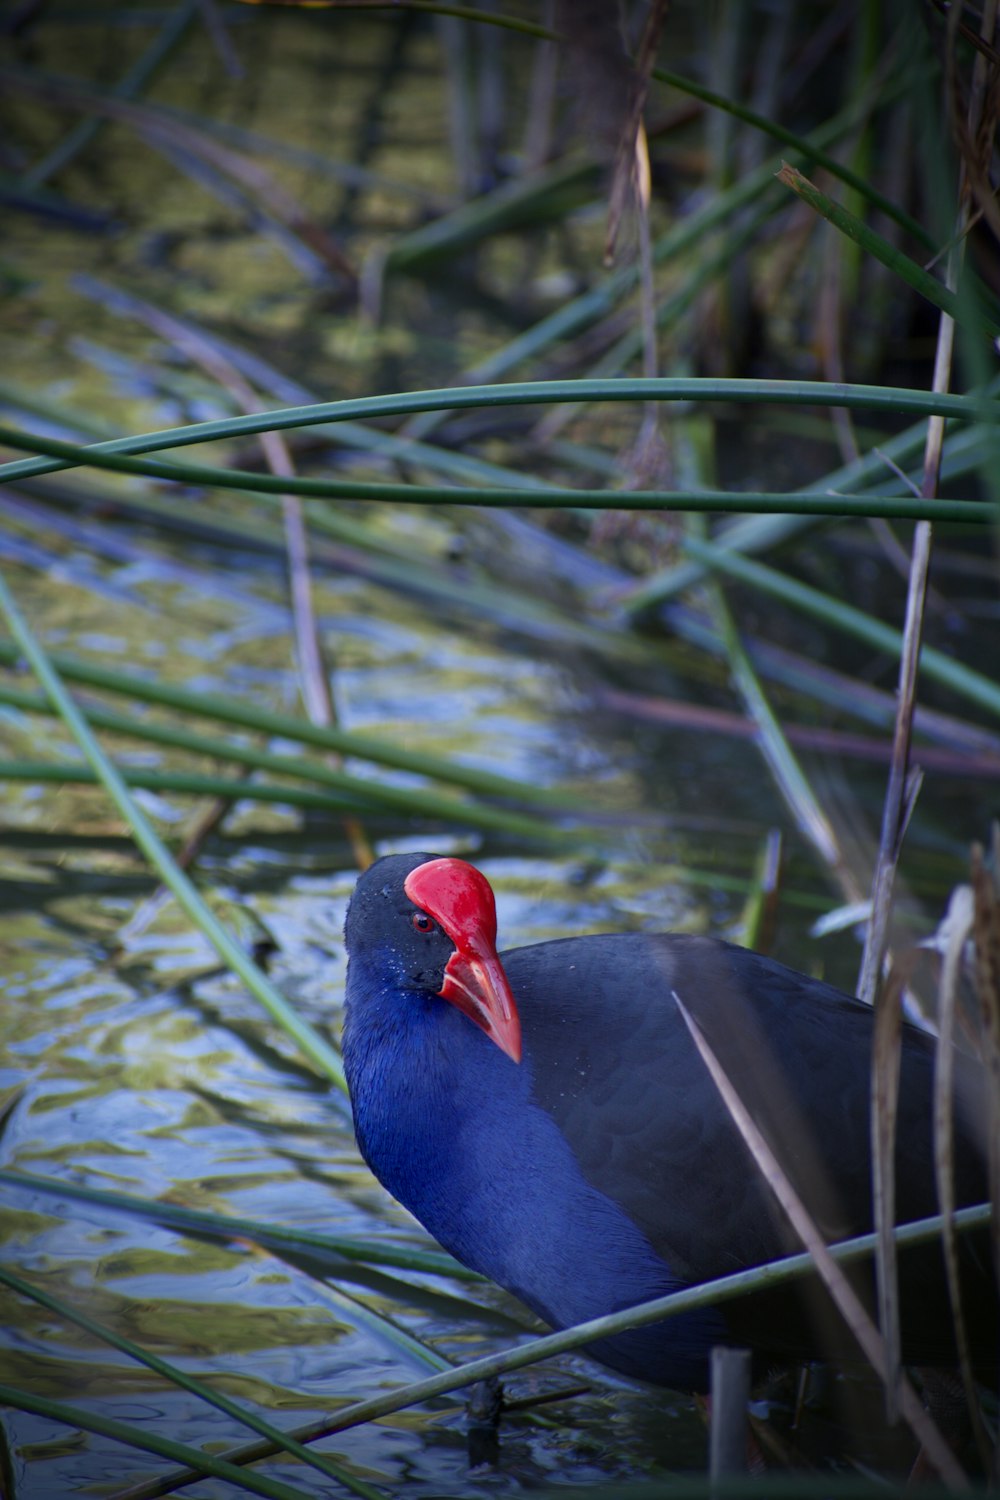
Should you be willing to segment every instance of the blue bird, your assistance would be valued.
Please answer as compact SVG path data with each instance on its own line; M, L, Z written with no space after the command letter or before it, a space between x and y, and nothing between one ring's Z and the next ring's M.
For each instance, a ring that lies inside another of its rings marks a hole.
M694 1047L674 996L692 1013L816 1221L831 1242L871 1229L870 1086L872 1011L855 999L762 956L709 937L637 933L567 938L497 953L495 899L486 877L464 860L421 853L379 859L358 880L344 928L348 957L344 1058L359 1149L379 1180L454 1257L502 1285L557 1329L801 1249ZM857 1350L818 1282L810 1279L603 1340L588 1347L592 1356L625 1375L687 1391L707 1390L710 1349L717 1343L750 1346L759 1368L816 1358L857 1359ZM904 1025L896 1161L897 1222L936 1214L932 1113L933 1039ZM941 1248L935 1244L905 1251L900 1262L904 1357L909 1363L955 1365L956 1358ZM987 1197L982 1081L975 1063L957 1056L956 1191L960 1205ZM997 1295L985 1235L962 1241L964 1293L977 1368L997 1367ZM870 1297L869 1267L856 1277Z

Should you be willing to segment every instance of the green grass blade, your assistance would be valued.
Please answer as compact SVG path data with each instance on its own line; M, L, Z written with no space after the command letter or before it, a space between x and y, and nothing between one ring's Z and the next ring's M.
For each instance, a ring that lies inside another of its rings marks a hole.
M358 1298L350 1295L339 1288L332 1288L321 1284L312 1288L313 1295L320 1299L327 1299L356 1326L365 1327L393 1351L418 1369L440 1371L453 1368L453 1363L405 1330L399 1323L369 1307Z
M183 37L200 10L200 0L183 0L167 14L167 18L154 40L111 91L114 98L127 99L135 97L152 78ZM24 174L22 183L36 188L61 171L88 145L107 122L98 115L81 121L41 160Z
M298 787L256 782L218 775L154 770L144 767L118 766L119 773L127 786L162 793L170 792L200 797L220 797L233 801L241 800L275 803L321 810L350 810L368 814L386 810L375 801ZM0 781L26 783L78 785L101 785L101 779L93 768L79 762L54 762L27 760L0 760Z
M937 245L925 228L890 199L881 194L871 183L825 151L806 136L801 136L772 120L708 88L694 80L656 66L651 72L655 78L732 116L790 147L843 182L930 250L937 250ZM893 93L920 82L927 83L927 69L919 69L897 79Z
M335 752L458 785L481 794L543 804L568 811L579 809L579 798L574 794L529 784L423 752L407 750L372 736L318 725L315 742ZM201 735L170 725L143 720L90 705L86 713L91 724L119 734L278 773L343 786L341 775L321 761L261 750L233 741ZM173 708L220 719L231 713L230 721L295 740L311 725L290 715L269 716L266 711L247 704L250 720L243 718L239 702L226 703L213 697L208 703L199 695L177 688ZM110 689L117 682L117 691L141 700L143 680L133 675L98 668L80 679ZM31 712L49 713L53 711L44 695L0 684L0 702ZM50 657L62 675L72 679L73 671L68 658ZM353 778L352 792L364 793L369 784L359 778ZM0 663L6 658L0 641Z
M224 439L237 438L349 419L373 420L380 417L403 416L442 409L469 410L523 405L593 402L694 401L802 405L883 411L919 416L940 415L973 422L996 413L996 402L978 395L966 396L902 388L840 382L685 377L629 378L598 380L555 380L444 388L311 404L218 419L92 445L89 454L133 455ZM74 466L75 460L47 458L17 461L0 466L0 482L5 483Z
M89 1203L114 1212L122 1212L154 1221L182 1231L188 1230L222 1240L248 1239L267 1248L312 1251L327 1257L334 1255L347 1261L383 1266L477 1282L483 1278L442 1252L395 1247L386 1243L282 1227L246 1218L191 1208L169 1201L151 1199L103 1188L99 1189L0 1167L0 1182L22 1190Z
M795 168L784 164L777 178L793 191L816 212L896 275L933 305L957 322L995 337L1000 331L1000 323L981 312L978 318L970 318L966 302L871 228L862 220L822 192Z
M731 676L748 716L756 726L758 743L775 783L801 834L832 873L843 868L842 856L832 827L775 714L743 645L726 599L719 589L714 604L714 612L726 649Z
M550 1335L544 1335L519 1348L483 1358L410 1387L408 1391L371 1399L337 1415L337 1430L364 1422L479 1380L537 1363L540 1359L582 1348L586 1344L635 1328L647 1326L686 1311L731 1300L802 1277L815 1270L811 1255L801 1253L652 1300L643 1305L597 1318ZM941 1234L943 1217L937 1216L896 1228L896 1239L901 1245L931 1241ZM873 1254L876 1236L869 1234L830 1247L830 1253L841 1262L857 1261ZM958 1211L954 1219L961 1232L985 1226L990 1220L990 1205L984 1204Z
M772 828L765 835L754 870L751 886L740 917L738 942L743 946L765 954L770 952L780 885L782 858L782 836L779 829Z
M412 504L491 506L589 510L599 509L769 513L839 517L876 515L896 519L946 520L986 525L995 521L997 507L981 502L942 498L930 500L915 496L828 494L820 492L756 492L705 490L642 490L473 487L452 487L284 476L195 464L170 462L107 452L103 444L86 447L0 426L0 443L53 456L68 466L87 466L178 483L238 490L251 494L277 495L294 494L307 498L366 500ZM5 471L12 466L0 466L0 481Z
M150 1452L191 1469L197 1474L225 1479L242 1490L274 1500L316 1500L316 1490L308 1492L279 1481L250 1473L222 1458L146 1431L133 1425L102 1416L92 1411L25 1392L5 1384L0 1384L0 1406L33 1413L74 1428L108 1437L130 1447Z
M900 481L888 469L887 459L903 468L922 452L927 432L922 422L913 425L876 449L824 476L808 487L806 493L865 488L865 493L877 491L882 483L895 491ZM806 530L813 517L783 516L743 518L720 527L713 540L733 552L757 552L771 548ZM707 568L692 558L658 570L646 578L619 605L628 615L637 616L701 581ZM952 478L969 473L982 462L983 438L989 434L990 428L963 428L946 435L943 473Z
M239 976L276 1022L297 1045L307 1058L342 1089L347 1089L340 1058L327 1042L294 1011L213 914L189 878L179 869L159 835L129 794L125 780L105 755L87 723L25 621L4 580L0 574L0 606L9 627L42 686L76 740L82 752L132 832L134 840L192 921L198 926L224 962Z
M899 656L902 646L902 632L837 599L763 564L735 554L713 543L684 538L679 545L707 566L740 580L884 651L894 658ZM921 671L944 686L1000 716L1000 685L934 648L924 646L921 655Z
M539 171L510 179L486 194L480 195L392 240L383 263L383 270L417 274L442 258L462 253L485 239L527 225L536 225L560 219L591 200L600 187L600 172L596 161L589 156L563 159Z
M684 1312L721 1303L804 1277L814 1271L812 1256L805 1252L690 1288L532 1340L516 1348L472 1361L398 1390L358 1403L341 1411L332 1422L311 1424L296 1431L301 1440L369 1422L472 1384L539 1363L543 1359L579 1349L596 1340L669 1319ZM928 1242L940 1236L944 1221L941 1215L897 1227L894 1235L901 1246ZM847 1263L871 1257L877 1236L869 1234L828 1247L835 1260ZM987 1226L992 1215L989 1203L958 1210L954 1222L960 1233ZM233 1462L251 1462L268 1455L268 1449L258 1445L226 1455Z
M321 809L348 809L362 813L394 813L421 820L440 821L462 827L478 827L540 843L574 845L601 837L596 827L567 829L546 825L537 818L479 804L450 798L423 788L405 789L359 778L330 769L327 777L345 788L341 795L298 787L256 782L228 777L123 766L114 768L123 786L158 791L291 805ZM108 784L98 768L73 762L0 761L0 780L83 785Z
M424 752L406 751L376 737L357 732L316 725L299 716L266 710L248 701L213 696L209 698L190 690L122 670L113 670L60 653L52 653L49 658L56 671L68 680L128 697L138 702L154 703L196 717L215 719L277 737L300 742L460 785L481 794L519 800L526 794L521 782ZM577 809L580 801L573 792L561 797L558 791L543 788L539 800L551 798L553 808ZM14 642L0 640L0 664L15 666L21 655Z
M279 1451L284 1451L336 1481L365 1500L385 1500L382 1491L354 1477L340 1465L300 1443L248 1408L244 1407L171 1363L125 1338L59 1297L0 1266L0 1281L22 1297L40 1304L61 1318L78 1326L99 1340L117 1349L178 1387L184 1389L265 1438Z

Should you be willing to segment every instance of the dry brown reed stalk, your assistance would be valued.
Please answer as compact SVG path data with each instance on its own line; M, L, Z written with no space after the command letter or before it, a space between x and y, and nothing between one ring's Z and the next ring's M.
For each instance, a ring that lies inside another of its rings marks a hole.
M797 1235L814 1260L817 1272L864 1354L884 1383L890 1376L885 1341L839 1265L831 1255L821 1233L698 1025L675 990L673 996L697 1049L750 1152ZM957 1491L968 1487L969 1480L905 1374L899 1379L899 1404L901 1413L934 1467L948 1487Z
M313 604L308 541L301 501L295 494L281 496L296 647L302 696L310 722L321 727L336 727L337 717ZM193 362L208 372L229 392L246 414L264 409L252 385L222 349L208 335L154 305L133 298L133 312ZM272 472L293 479L297 472L286 440L278 431L263 432L258 438ZM350 814L344 818L344 828L359 870L365 870L375 857L361 820ZM205 820L203 837L207 837L226 809ZM188 840L188 862L194 857L196 847ZM331 764L340 765L342 757L331 754Z
M938 1039L934 1080L934 1121L935 1169L939 1208L943 1217L942 1246L961 1377L972 1429L985 1473L992 1470L992 1446L982 1418L971 1363L967 1325L962 1304L957 1237L953 1220L956 1211L953 1112L955 1051L954 1040L963 955L973 924L973 900L970 888L962 886L953 893L947 919L948 935L943 957L938 996Z

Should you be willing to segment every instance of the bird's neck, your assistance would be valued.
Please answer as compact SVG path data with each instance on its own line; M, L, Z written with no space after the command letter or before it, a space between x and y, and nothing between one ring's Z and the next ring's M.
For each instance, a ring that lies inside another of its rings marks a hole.
M356 1133L363 1156L384 1186L442 1239L441 1214L435 1203L442 1182L451 1182L493 1153L490 1141L504 1114L515 1114L526 1104L528 1077L467 1018L441 998L390 986L352 957L348 978L348 998L344 1032L344 1063L352 1098Z
M623 1287L620 1305L659 1295L680 1284L617 1204L586 1182L564 1135L533 1099L531 1051L516 1065L463 1014L434 997L386 989L351 957L343 1057L351 1089L359 1147L377 1177L453 1255L514 1291L556 1326L610 1310L608 1287Z

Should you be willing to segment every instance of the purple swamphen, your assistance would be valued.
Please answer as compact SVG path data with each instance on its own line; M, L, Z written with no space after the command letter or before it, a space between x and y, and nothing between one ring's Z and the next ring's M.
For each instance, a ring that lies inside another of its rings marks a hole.
M871 1229L869 1118L872 1011L857 1000L752 952L707 937L637 933L562 939L497 953L493 890L479 870L457 858L411 853L381 858L359 878L345 924L348 964L344 1057L359 1147L377 1178L454 1256L514 1293L551 1325L559 1328L800 1249L731 1119L678 1012L675 994L694 1016L812 1214L831 1242ZM621 1373L683 1390L706 1390L710 1348L717 1343L747 1344L761 1365L824 1357L856 1358L856 1349L817 1283L806 1281L594 1343L589 1352ZM933 1039L904 1026L896 1162L897 1221L910 1221L936 1213L932 1121ZM905 1251L900 1262L904 1359L921 1365L956 1363L941 1249L936 1243ZM987 1192L981 1083L975 1063L957 1056L956 1193L959 1204L983 1201ZM985 1236L962 1240L963 1275L974 1357L983 1371L997 1367L997 1300Z

